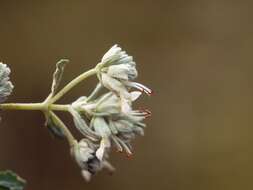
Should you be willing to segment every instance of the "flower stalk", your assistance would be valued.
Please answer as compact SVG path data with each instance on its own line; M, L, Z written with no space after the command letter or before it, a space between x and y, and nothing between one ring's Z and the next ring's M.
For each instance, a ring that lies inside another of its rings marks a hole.
M82 82L84 80L91 76L96 74L96 69L94 68L80 75L74 79L69 83L60 91L53 97L48 101L51 104L57 101L68 92L74 87L78 84Z
M42 103L6 103L4 104L0 104L0 109L3 110L25 110L32 111L30 110L41 111L51 111L49 110L56 111L68 111L70 105L57 104L53 104L49 105Z

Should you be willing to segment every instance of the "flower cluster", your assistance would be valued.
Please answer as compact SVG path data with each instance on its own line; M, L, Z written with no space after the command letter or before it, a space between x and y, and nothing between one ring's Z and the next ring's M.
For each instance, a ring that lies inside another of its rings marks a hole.
M0 63L0 102L4 102L11 93L12 93L13 87L12 83L9 81L9 77L10 73L11 72L9 68L6 64Z
M97 66L97 74L99 81L99 88L96 88L96 91L102 87L104 87L110 91L102 94L90 97L82 97L77 100L70 106L69 111L73 117L75 125L80 132L86 137L74 146L74 156L77 162L82 169L82 173L88 181L93 174L105 167L112 171L113 167L107 162L109 152L112 146L116 148L118 152L126 152L127 156L131 156L132 152L131 141L138 135L144 135L144 129L146 126L143 122L143 120L151 115L150 111L145 109L139 110L134 110L132 106L133 102L140 97L143 92L151 96L152 91L143 85L132 81L137 77L136 65L132 57L128 55L119 47L115 45L104 55L101 61Z
M75 142L75 145L73 149L72 150L72 154L74 157L79 166L82 168L82 174L84 178L88 181L90 180L91 176L101 169L106 168L111 172L112 172L115 170L111 164L105 159L101 161L96 157L95 152L97 148L97 146L89 140L87 139L82 139L79 143Z

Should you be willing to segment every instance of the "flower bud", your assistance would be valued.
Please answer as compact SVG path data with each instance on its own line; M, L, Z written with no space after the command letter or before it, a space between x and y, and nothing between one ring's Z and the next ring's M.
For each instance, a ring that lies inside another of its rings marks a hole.
M9 67L6 64L0 63L0 103L5 101L10 94L11 94L14 87L9 79L10 72L11 72Z

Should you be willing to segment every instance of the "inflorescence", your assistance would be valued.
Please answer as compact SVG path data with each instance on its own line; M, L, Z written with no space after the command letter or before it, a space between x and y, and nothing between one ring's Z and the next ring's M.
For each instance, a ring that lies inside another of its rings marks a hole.
M45 114L46 120L46 125L55 136L67 138L70 145L72 155L80 167L84 177L88 182L92 176L105 167L111 172L115 170L108 160L111 148L115 147L118 152L125 152L127 156L132 156L132 148L131 143L134 138L139 135L143 136L146 125L143 121L147 117L151 116L151 112L146 109L141 109L137 110L133 109L133 103L144 93L150 96L153 91L141 84L133 81L137 78L138 73L136 69L136 64L133 60L133 56L130 56L117 45L113 45L105 54L95 68L83 73L72 81L61 90L58 90L65 66L68 60L62 60L57 63L57 68L54 74L51 92L44 102L40 103L22 104L0 104L2 110L8 109L31 110L41 110ZM88 96L82 96L72 103L67 105L59 105L54 103L59 99L76 85L91 75L97 75L98 79L98 83L92 93ZM12 92L13 86L9 79L10 69L4 64L0 63L0 102L3 102ZM70 113L73 118L74 125L83 136L81 140L76 140L66 126L53 111L66 111Z

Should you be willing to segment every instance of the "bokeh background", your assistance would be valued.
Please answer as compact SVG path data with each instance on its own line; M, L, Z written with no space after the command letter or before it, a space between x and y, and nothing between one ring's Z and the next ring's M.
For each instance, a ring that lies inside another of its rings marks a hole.
M105 171L98 174L90 183L86 183L81 177L77 166L70 157L67 143L62 140L53 139L43 125L44 119L40 112L10 111L2 113L3 119L0 130L0 169L13 169L28 181L27 189L43 190L48 189L77 190L86 189L135 190L140 189L153 190L157 189L188 190L235 190L240 189L249 190L253 189L253 150L252 126L253 122L253 56L252 52L253 46L253 1L213 0L189 0L103 1L88 0L36 1L26 0L22 1L2 0L0 4L0 59L11 67L12 71L11 79L15 85L15 90L8 102L40 102L48 95L55 64L60 58L68 58L72 61L67 67L63 82L66 83L79 74L95 65L108 48L117 42L130 54L134 56L140 73L139 81L151 87L156 92L152 98L146 97L139 101L137 106L150 108L153 112L153 117L147 120L148 127L144 138L138 138L134 144L134 157L129 160L123 155L115 153L111 154L111 161L117 168L117 172L111 177ZM65 103L73 101L79 96L89 93L96 83L95 76L76 88L60 102ZM80 137L74 128L69 115L60 114L76 136Z

